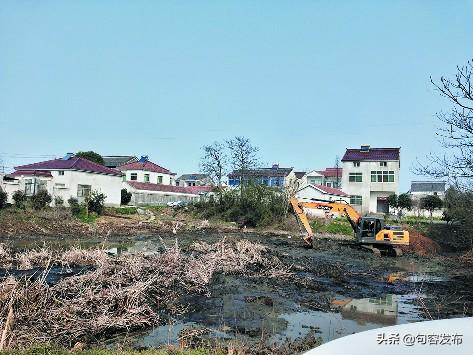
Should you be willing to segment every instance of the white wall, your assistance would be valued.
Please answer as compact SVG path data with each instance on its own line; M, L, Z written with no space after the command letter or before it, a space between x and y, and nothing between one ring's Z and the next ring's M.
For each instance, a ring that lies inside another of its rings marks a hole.
M126 176L126 181L130 181L145 182L144 177L145 174L149 174L150 178L149 182L152 183L156 184L158 179L158 176L162 176L162 184L165 185L175 185L174 175L159 173L140 170L127 170L122 172L127 175ZM137 180L131 180L131 174L136 172L137 176Z
M387 167L381 167L379 161L361 161L359 167L355 167L352 161L348 161L343 163L342 184L342 190L349 195L358 195L362 196L362 206L352 205L363 213L371 213L376 212L377 204L377 197L386 197L394 193L398 193L399 185L399 181L400 161L387 161ZM394 182L371 182L371 171L394 171ZM349 182L349 173L362 173L362 182Z
M177 192L156 191L150 190L140 190L136 189L130 185L123 181L123 188L127 189L127 191L132 193L132 198L130 204L137 205L163 205L168 202L185 201L197 201L202 197L198 194L188 194Z

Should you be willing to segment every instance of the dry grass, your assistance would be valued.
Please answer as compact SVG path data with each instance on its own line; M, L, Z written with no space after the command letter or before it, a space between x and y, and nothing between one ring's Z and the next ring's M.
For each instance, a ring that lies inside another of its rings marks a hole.
M163 321L162 315L177 315L186 311L187 305L180 302L181 295L195 293L206 294L214 273L236 273L253 276L278 277L290 274L287 269L276 257L271 257L264 246L246 241L228 242L224 240L214 244L199 243L192 246L192 253L183 253L177 245L159 254L148 256L141 254L127 254L111 257L101 250L71 249L65 252L54 252L46 248L12 255L8 249L2 246L0 252L10 264L22 269L41 266L46 268L42 275L35 279L7 277L0 281L0 330L7 329L4 342L6 348L25 348L34 344L51 343L70 347L79 341L89 343L109 334L157 325ZM53 265L93 265L94 269L84 274L68 277L51 286L46 282L48 267Z

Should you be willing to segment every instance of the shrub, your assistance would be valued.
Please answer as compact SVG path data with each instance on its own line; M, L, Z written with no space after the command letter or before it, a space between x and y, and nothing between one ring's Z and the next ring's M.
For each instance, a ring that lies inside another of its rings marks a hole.
M6 206L8 196L7 193L0 188L0 209Z
M282 192L262 185L250 185L239 191L233 190L221 192L215 196L211 196L208 200L198 202L194 204L194 209L201 217L206 218L218 217L226 221L231 221L251 227L266 226L283 219L288 205L287 200Z
M128 192L126 189L122 189L121 192L121 203L122 205L126 205L131 201L132 193Z
M104 204L106 197L106 195L97 191L92 191L90 195L89 195L87 199L88 209L89 213L94 212L98 214L96 215L101 215L103 212L104 208Z
M64 201L62 197L58 196L57 195L54 199L54 205L57 207L62 207L64 205Z
M51 195L45 190L41 190L31 197L31 203L33 208L37 210L45 208L45 207L51 203L52 199Z
M78 198L71 197L68 199L68 203L71 209L71 211L72 215L76 216L80 214L81 210L81 208L77 199Z
M27 196L26 195L23 191L18 190L14 192L14 193L12 196L14 202L14 206L17 208L19 208L23 209L27 206L25 206L27 200Z

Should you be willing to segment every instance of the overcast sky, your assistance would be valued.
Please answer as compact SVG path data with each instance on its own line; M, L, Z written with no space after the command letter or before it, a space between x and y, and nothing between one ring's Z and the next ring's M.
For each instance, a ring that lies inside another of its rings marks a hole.
M333 166L336 155L342 156L346 148L367 144L377 147L401 147L401 192L408 190L411 180L418 178L409 171L417 158L440 149L435 137L435 112L449 109L448 103L433 90L428 77L453 76L456 67L473 58L473 1L177 1L5 1L0 2L0 159L9 167L81 150L94 150L105 155L149 155L153 161L179 174L197 171L202 145L237 135L247 136L258 146L264 163L310 170Z

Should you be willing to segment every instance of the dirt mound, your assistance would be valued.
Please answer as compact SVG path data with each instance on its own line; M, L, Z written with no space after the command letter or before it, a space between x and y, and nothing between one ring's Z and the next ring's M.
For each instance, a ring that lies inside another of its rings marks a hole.
M408 246L403 246L402 248L403 252L415 254L421 256L426 256L438 254L441 248L438 243L434 241L430 238L414 230L410 229L409 228L410 242Z

